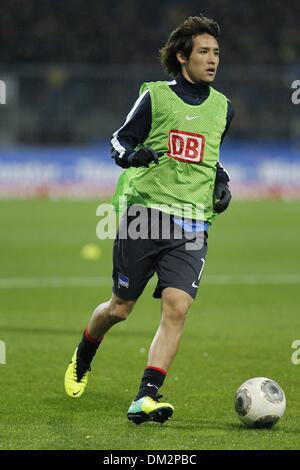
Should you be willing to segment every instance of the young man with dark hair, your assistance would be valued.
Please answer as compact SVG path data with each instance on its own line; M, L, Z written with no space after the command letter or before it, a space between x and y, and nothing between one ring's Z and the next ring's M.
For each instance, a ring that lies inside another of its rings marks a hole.
M161 62L167 72L175 78L172 82L161 81L142 84L140 95L120 129L115 132L112 138L112 156L118 165L126 169L121 175L117 188L114 201L121 195L127 197L127 204L114 245L113 260L113 291L111 299L96 308L69 365L65 377L65 388L68 395L75 398L80 397L85 389L92 360L104 336L113 325L127 318L150 278L156 273L159 279L153 296L161 299L161 321L150 348L147 363L138 392L127 413L128 419L137 424L150 420L162 423L172 416L174 408L171 404L160 402L158 392L164 381L168 370L177 353L188 309L196 296L204 266L207 249L207 231L214 217L228 208L231 196L228 186L229 177L219 161L219 149L234 114L232 106L225 96L210 86L214 80L219 63L219 26L212 20L201 15L189 18L173 32L160 52ZM120 236L121 230L128 234L129 224L142 209L146 209L146 218L150 217L153 210L163 218L166 214L170 218L171 230L169 239L148 237L134 238ZM188 220L181 220L182 208L185 204L192 208L192 217ZM189 250L186 242L194 237L195 241L201 239L202 243ZM199 205L203 210L200 218L196 209ZM178 230L184 232L180 240L176 235Z

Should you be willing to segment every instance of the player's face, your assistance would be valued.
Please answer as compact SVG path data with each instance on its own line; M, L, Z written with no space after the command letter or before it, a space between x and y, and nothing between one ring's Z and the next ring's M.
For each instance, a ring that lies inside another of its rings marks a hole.
M217 40L209 34L205 33L197 36L193 39L194 45L189 59L187 59L179 53L178 59L182 65L182 71L185 78L194 83L202 82L210 84L214 81L219 63L219 48Z

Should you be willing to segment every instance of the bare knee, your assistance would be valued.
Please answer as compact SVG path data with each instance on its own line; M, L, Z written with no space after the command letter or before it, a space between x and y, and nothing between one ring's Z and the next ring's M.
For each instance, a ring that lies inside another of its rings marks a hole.
M117 321L119 321L126 320L128 316L132 310L134 306L136 301L134 300L124 300L120 298L113 294L113 295L110 301L110 315Z
M184 322L189 308L193 300L191 296L183 291L175 288L167 288L163 290L162 297L162 315L163 321L170 321L178 323Z

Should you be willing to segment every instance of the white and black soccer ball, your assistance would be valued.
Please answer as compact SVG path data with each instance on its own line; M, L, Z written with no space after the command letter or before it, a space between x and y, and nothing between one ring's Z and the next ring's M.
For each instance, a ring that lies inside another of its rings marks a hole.
M241 421L248 427L262 427L271 428L284 414L286 406L286 400L284 392L277 382L271 379L263 377L257 377L248 380L241 385L236 392L235 397L235 409Z

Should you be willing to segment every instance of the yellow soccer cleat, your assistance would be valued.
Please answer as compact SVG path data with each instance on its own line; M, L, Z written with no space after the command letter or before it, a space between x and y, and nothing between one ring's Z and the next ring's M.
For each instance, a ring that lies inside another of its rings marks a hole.
M85 364L83 361L78 359L77 354L77 347L70 362L65 375L65 390L68 396L75 398L79 398L83 393L87 384L88 380L89 371L91 370L89 365Z
M156 399L149 396L145 396L137 400L132 402L127 413L127 416L129 420L138 425L144 422L149 421L153 421L163 423L167 420L171 418L174 408L171 404L167 403L161 403Z

